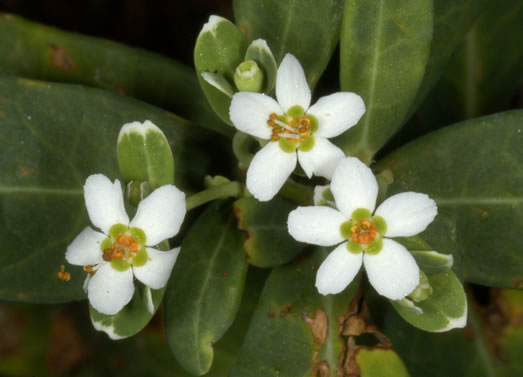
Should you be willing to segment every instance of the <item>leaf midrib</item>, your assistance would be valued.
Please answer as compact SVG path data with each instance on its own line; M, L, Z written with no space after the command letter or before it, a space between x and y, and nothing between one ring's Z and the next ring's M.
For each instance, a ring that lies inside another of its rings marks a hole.
M385 1L381 0L378 10L377 17L376 42L374 50L374 54L372 64L369 98L368 103L369 105L367 109L372 109L374 106L374 98L376 90L376 84L378 73L378 58L381 44L383 25L382 18L383 20L383 14L384 2ZM360 145L365 147L366 150L368 146L369 125L371 122L373 112L367 112L367 113L363 120L362 129L363 129L362 134Z
M523 197L505 198L507 197L473 197L451 198L433 198L436 202L438 206L444 206L467 205L514 205L523 204Z
M83 196L83 189L79 188L75 189L71 188L70 189L64 188L65 189L57 188L49 188L34 186L12 186L0 185L0 195L21 194L31 194L36 195L40 194L45 195L70 196Z

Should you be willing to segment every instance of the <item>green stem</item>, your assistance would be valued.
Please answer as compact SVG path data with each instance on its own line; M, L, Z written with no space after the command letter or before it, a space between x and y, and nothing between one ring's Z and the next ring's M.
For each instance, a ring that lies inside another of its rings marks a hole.
M221 199L231 197L237 197L243 194L244 188L243 184L239 182L229 182L213 187L207 189L192 195L187 198L186 201L187 211L209 202L217 199Z
M314 192L312 188L295 182L290 179L288 179L282 188L279 193L281 196L294 202L298 204L305 205L313 205L313 200Z

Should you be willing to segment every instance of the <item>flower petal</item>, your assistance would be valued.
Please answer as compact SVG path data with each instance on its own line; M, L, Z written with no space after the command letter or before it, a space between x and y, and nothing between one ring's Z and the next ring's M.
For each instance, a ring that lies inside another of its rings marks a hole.
M81 231L67 248L65 259L71 264L81 266L94 265L102 262L102 252L100 248L100 244L107 236L102 233L95 231L88 226Z
M301 106L306 111L310 105L311 97L311 92L303 69L301 65L294 55L290 54L286 54L278 68L276 82L276 97L284 112L286 112L292 107L296 105Z
M331 179L337 165L345 156L342 150L328 140L322 137L315 137L315 143L312 149L305 152L298 149L298 158L301 166L309 178L313 175L320 176Z
M346 246L345 242L333 250L319 267L316 277L316 286L320 294L325 295L338 293L344 290L352 281L360 269L362 264L363 254L362 252L356 254L349 251Z
M387 229L384 235L388 237L407 237L415 235L423 231L433 220L437 214L437 207L435 201L431 199L425 194L413 192L404 192L388 198L377 208L376 214L384 218L387 225Z
M318 129L313 135L327 138L331 138L339 135L358 123L358 122L365 112L365 105L361 97L355 93L347 92L339 92L321 98L312 106L307 110L307 114L313 115L318 121Z
M420 274L419 269L413 257L404 246L390 239L383 239L383 246L381 250L378 254L371 254L365 253L364 260L364 264L367 275L370 282L379 294L393 300L398 300L402 299L413 291L419 283L420 279Z
M183 221L186 211L185 194L173 185L166 185L160 187L155 190L146 198L140 202L135 216L131 222L129 227L136 227L141 229L145 232L146 238L145 244L149 246L156 245L162 241L170 238L177 234Z
M175 263L181 248L177 247L168 251L162 251L151 248L147 248L148 258L147 262L142 266L139 267L133 266L134 274L136 278L146 285L153 289L160 289L165 286L171 274L172 269Z
M269 142L266 146L256 153L248 169L247 173L246 182L248 190L260 201L267 201L271 199L276 195L287 179L296 167L297 159L296 152L288 153L283 151L280 147L278 142Z
M103 263L92 277L88 284L88 298L92 306L101 313L109 315L113 315L117 313L132 299L134 292L133 273L131 268L124 271L118 271L113 268L110 263Z
M122 188L117 178L113 183L105 176L101 174L97 174L87 177L84 187L84 196L87 210L91 223L107 234L112 225L117 224L121 224L128 225L129 219L126 213L123 200Z
M331 188L337 207L345 216L350 218L352 214L356 209L361 208L367 209L373 213L378 192L378 184L371 170L357 158L351 157L347 157L339 163L334 172L331 184Z
M344 240L340 231L340 227L347 219L338 211L329 207L323 206L310 206L308 207L299 207L290 212L287 223L289 232L296 240L316 245L325 246L330 246L338 244Z
M263 94L247 92L239 92L233 96L229 110L229 116L235 127L239 130L250 135L264 139L271 139L272 128L268 126L267 122L271 113L275 113L281 115L283 111L279 104L272 98Z

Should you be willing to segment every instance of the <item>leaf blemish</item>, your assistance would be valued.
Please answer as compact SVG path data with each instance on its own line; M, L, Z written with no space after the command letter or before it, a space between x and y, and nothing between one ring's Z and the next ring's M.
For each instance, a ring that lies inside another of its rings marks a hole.
M326 340L328 332L328 318L325 312L321 308L317 308L313 317L309 317L307 313L303 313L303 319L310 327L315 343L315 350L313 357L314 367L312 371L312 377L329 377L330 369L329 363L325 360L319 360L319 351Z
M51 63L56 67L64 71L69 72L73 72L76 68L76 64L73 58L65 48L51 44L50 46L51 50Z

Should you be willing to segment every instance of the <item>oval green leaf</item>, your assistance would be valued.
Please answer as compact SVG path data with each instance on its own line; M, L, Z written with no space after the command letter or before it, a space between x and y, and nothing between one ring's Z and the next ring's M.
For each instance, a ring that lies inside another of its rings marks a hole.
M210 370L214 356L213 344L219 340L231 325L236 315L241 300L248 265L242 248L243 236L237 229L235 219L228 200L214 203L205 210L188 232L181 245L181 251L169 283L165 299L166 331L170 346L176 358L183 368L195 375L203 375Z
M389 168L394 176L394 183L389 186L389 194L404 191L413 191L426 193L438 203L439 219L447 216L454 220L455 225L451 232L441 232L439 238L452 239L452 233L456 235L455 250L462 260L466 280L487 286L520 287L523 281L523 261L521 254L523 238L518 235L523 226L523 176L521 172L523 164L523 111L512 111L472 120L451 126L423 137L390 154L378 164L377 170Z
M194 52L194 62L200 84L211 106L219 117L228 124L232 124L229 118L229 110L231 97L208 82L202 77L202 73L206 72L223 77L224 80L232 85L234 82L234 73L237 66L243 61L248 43L247 39L235 25L224 18L217 16L211 16L208 21L203 27L196 41Z
M175 184L185 192L201 187L203 177L213 168L208 153L209 140L219 143L218 135L206 132L166 112L128 97L97 89L10 78L0 79L0 202L0 237L3 251L0 255L0 299L23 302L62 302L85 297L82 287L85 274L80 267L70 266L65 260L65 251L68 245L83 228L89 225L83 195L83 186L86 178L92 173L101 173L113 179L119 177L116 159L116 142L121 125L133 121L150 119L164 130L172 147L175 161L181 161L175 175ZM62 264L71 275L71 281L63 281L56 278ZM193 153L199 153L198 163L190 163Z
M76 83L97 87L129 95L169 110L202 126L232 137L233 131L228 127L214 114L198 84L194 71L181 63L156 54L103 39L90 37L63 31L47 26L31 22L17 16L0 13L0 60L0 75L15 75L41 80Z
M346 153L357 157L367 164L371 162L374 155L400 127L422 81L429 54L433 27L433 5L431 0L346 0L342 25L340 46L341 64L340 70L341 90L355 92L363 98L366 106L366 112L359 123L337 139L337 143Z
M343 6L343 0L309 0L305 1L285 0L260 0L256 1L244 0L233 0L235 18L237 24L250 40L261 38L266 40L274 55L277 62L281 61L287 52L295 55L303 67L309 84L314 87L324 71L334 51L339 39L340 22Z

